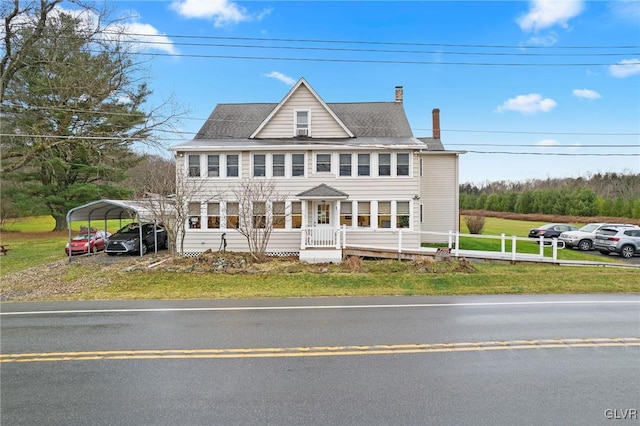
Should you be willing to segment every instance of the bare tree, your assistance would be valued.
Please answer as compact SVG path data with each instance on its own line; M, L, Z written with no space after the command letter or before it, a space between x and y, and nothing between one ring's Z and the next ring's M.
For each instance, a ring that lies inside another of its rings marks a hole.
M270 237L274 227L284 224L285 216L284 206L287 195L276 191L275 181L266 179L245 179L231 191L238 202L238 211L239 221L237 231L246 238L251 256L259 262L264 261L266 257L266 251Z

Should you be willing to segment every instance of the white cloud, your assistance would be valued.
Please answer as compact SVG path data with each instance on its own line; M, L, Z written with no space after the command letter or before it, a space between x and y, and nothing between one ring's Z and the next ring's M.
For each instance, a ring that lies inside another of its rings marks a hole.
M557 33L551 31L550 33L542 36L538 35L531 37L528 41L528 45L533 46L538 46L547 47L555 45L558 41Z
M294 84L295 80L292 78L281 73L276 71L273 71L269 73L264 75L266 77L273 78L282 82L290 86Z
M527 95L519 95L506 101L501 105L496 108L496 112L515 111L525 114L534 114L540 112L547 112L553 109L558 104L552 99L548 98L544 98L539 94L529 94Z
M590 99L592 100L601 98L602 96L597 92L592 90L586 89L574 89L572 92L573 96L581 98Z
M260 20L265 16L270 13L271 9L267 9L255 15L251 15L245 8L229 0L174 0L171 4L171 8L183 17L190 18L194 18L213 19L215 27L222 27L226 25L255 20Z
M624 78L636 74L640 74L640 59L634 58L636 59L621 60L618 64L609 66L609 73L613 76L619 78Z
M611 2L608 5L612 14L618 19L631 22L629 23L637 24L638 20L640 17L640 3L636 0L620 0Z
M527 14L518 19L517 22L521 29L527 32L536 31L557 25L567 29L569 19L579 15L583 9L583 0L534 0L530 2L530 8Z
M149 24L145 24L137 22L132 22L130 23L120 23L114 26L116 33L123 33L127 40L135 44L138 49L145 50L159 50L173 55L179 53L170 39L166 36L161 34L156 28ZM123 36L120 37L122 40Z

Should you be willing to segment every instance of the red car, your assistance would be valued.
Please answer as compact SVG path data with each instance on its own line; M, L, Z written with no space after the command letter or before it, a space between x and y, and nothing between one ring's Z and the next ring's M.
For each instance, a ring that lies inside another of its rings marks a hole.
M66 245L64 254L69 255L69 247L71 247L71 254L77 254L96 253L99 251L104 250L107 240L111 234L107 232L94 229L90 231L84 231L72 238L71 242Z

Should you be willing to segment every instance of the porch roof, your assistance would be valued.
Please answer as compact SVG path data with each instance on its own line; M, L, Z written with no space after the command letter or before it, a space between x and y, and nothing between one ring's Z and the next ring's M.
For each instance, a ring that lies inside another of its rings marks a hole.
M315 187L311 188L296 195L299 198L304 200L321 199L329 199L340 200L348 198L348 194L344 192L338 190L323 183Z

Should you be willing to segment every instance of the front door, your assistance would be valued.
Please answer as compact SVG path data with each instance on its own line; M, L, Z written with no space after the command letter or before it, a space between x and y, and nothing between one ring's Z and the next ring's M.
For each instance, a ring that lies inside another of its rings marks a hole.
M313 201L313 220L314 236L313 240L315 245L334 245L334 232L332 224L332 204L325 201Z

